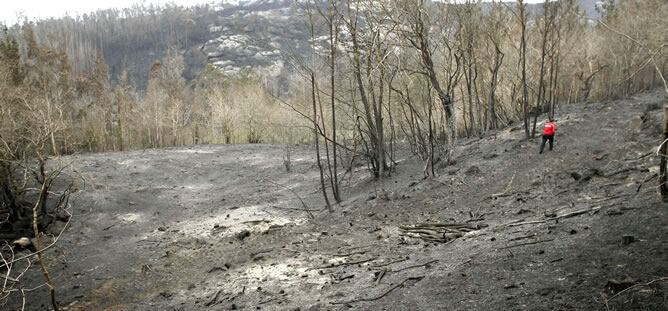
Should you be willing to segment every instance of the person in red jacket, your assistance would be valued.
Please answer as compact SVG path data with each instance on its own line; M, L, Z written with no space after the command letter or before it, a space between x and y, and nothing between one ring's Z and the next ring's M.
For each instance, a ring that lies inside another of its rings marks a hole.
M553 119L549 119L544 125L542 137L542 142L539 153L542 154L545 146L546 142L549 141L550 147L549 151L553 150L553 146L554 136L556 132L556 125L554 120Z

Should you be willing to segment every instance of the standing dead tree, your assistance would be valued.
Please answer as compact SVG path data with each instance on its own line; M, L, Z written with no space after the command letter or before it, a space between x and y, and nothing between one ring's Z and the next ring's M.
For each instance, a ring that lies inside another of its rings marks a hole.
M529 100L527 76L527 26L527 20L528 16L526 10L526 5L523 0L518 0L517 4L518 8L519 21L521 29L520 54L520 69L521 75L522 97L522 101L521 103L523 116L525 135L527 139L531 138L529 128Z
M337 153L337 128L335 100L336 88L336 63L339 33L339 15L336 8L336 2L331 0L330 0L328 5L329 13L326 18L329 28L330 58L330 91L332 140L332 156L333 164L332 166L328 160L328 164L330 168L330 179L334 198L337 203L341 202L341 196L339 188Z
M478 85L481 77L478 70L479 62L478 56L480 36L480 6L469 0L457 6L455 10L459 27L457 34L457 39L462 49L462 54L464 84L466 103L463 104L463 118L466 135L469 136L478 134L484 127L481 112L481 105L479 98ZM468 112L466 108L468 105Z
M349 41L352 47L349 53L352 59L352 67L357 95L362 105L362 115L356 118L361 138L366 149L366 155L369 166L375 178L382 178L389 170L386 156L387 156L385 131L383 110L386 103L385 93L387 73L384 63L387 59L387 46L383 43L386 33L382 24L376 24L371 16L373 7L373 2L365 3L346 1L346 11L342 16L342 20L349 34ZM361 21L365 22L363 30Z
M338 163L337 129L336 112L337 111L336 102L337 87L336 82L337 52L339 40L340 25L341 21L337 6L339 2L334 0L328 0L326 13L318 4L313 5L323 19L328 29L329 39L328 37L329 51L329 93L331 121L331 138L327 140L327 126L325 123L324 108L320 105L320 112L322 127L322 131L325 139L324 143L326 155L327 165L332 194L336 203L341 203L341 196L339 188ZM330 158L330 144L332 152ZM327 141L331 140L331 144Z
M487 108L487 113L484 131L496 129L499 125L496 101L497 95L497 89L499 81L499 74L505 55L501 50L500 44L500 40L502 25L506 21L501 19L502 8L499 4L495 4L490 14L489 23L487 26L487 34L488 40L486 40L488 46L488 50L493 50L493 63L490 63L488 68L490 76L489 89Z
M444 85L437 75L433 54L430 31L430 22L427 7L425 1L401 1L397 4L402 10L401 15L398 20L404 25L402 35L405 40L418 52L421 65L421 73L425 75L434 91L445 114L445 122L447 125L446 138L448 146L446 153L446 162L451 162L457 137L456 126L456 115L454 110L454 106L450 92L450 85ZM430 158L432 162L434 156L432 151ZM433 141L433 133L429 137ZM456 63L459 64L459 58Z
M311 68L309 71L309 75L311 87L312 119L313 126L316 157L316 161L319 171L321 188L327 208L331 211L332 209L327 192L325 184L324 168L321 161L320 148L320 139L319 135L321 132L320 126L318 120L318 102L319 98L317 95L318 92L315 69L316 71L316 59L315 32L314 25L315 25L313 13L311 7L307 5L307 11L310 25L311 47L312 52L311 57ZM327 144L326 140L324 144Z
M541 51L539 63L540 68L538 80L539 80L537 89L536 104L534 109L535 113L531 133L531 137L534 138L536 133L537 120L540 113L544 111L544 101L547 96L545 76L546 68L546 63L549 52L548 49L555 32L554 29L558 6L554 3L550 3L546 1L543 6L542 27L540 30L541 36L541 44L540 51Z

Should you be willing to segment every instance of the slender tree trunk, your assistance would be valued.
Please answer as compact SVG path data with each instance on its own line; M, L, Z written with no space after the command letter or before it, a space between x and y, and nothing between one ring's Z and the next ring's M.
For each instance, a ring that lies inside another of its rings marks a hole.
M465 76L466 78L466 88L468 100L468 111L469 125L469 129L466 134L469 136L473 135L475 122L474 117L473 85L474 81L473 80L473 71L471 57L473 55L469 54L469 59L467 61L467 68ZM472 52L469 49L469 53Z
M435 161L434 156L434 140L433 121L432 123L433 117L433 103L431 91L431 87L429 87L428 98L428 116L429 146L429 154L430 172L432 177L435 177L435 173L434 164Z
M319 140L319 130L318 132L319 125L317 121L318 117L317 115L316 92L316 88L315 75L312 71L311 76L312 99L313 111L313 117L314 135L316 156L316 160L319 171L321 187L323 194L324 199L328 210L332 211L332 209L325 186L324 169L321 162Z
M117 105L118 123L118 131L117 135L120 152L124 150L123 133L123 125L124 125L123 121L122 106L122 102L118 101Z
M531 134L531 137L534 138L536 133L537 120L539 115L543 110L543 103L546 92L545 91L545 59L547 55L547 44L550 36L551 30L551 19L550 6L545 2L544 9L544 29L542 38L541 49L540 70L539 74L539 78L538 93L536 101L535 112Z
M355 19L348 22L348 27L353 47L353 70L357 87L364 110L366 125L368 132L370 149L368 151L372 158L370 160L375 178L381 177L379 167L381 166L385 166L385 163L381 162L381 155L385 153L380 142L379 129L382 129L375 122L379 120L372 115L372 108L365 87L362 76L362 71L360 56L360 48L357 33L357 12L353 18L352 13L351 14L351 19ZM349 6L349 12L351 12L351 8Z
M526 8L523 0L518 0L519 11L520 15L521 31L521 53L520 57L521 67L522 93L522 106L524 123L525 135L527 139L531 138L529 129L528 98L528 90L526 68L526 52L527 48L526 46L527 42L526 31Z
M312 66L310 74L312 107L313 111L313 123L316 157L316 161L319 171L321 188L326 205L328 210L331 212L333 211L332 207L330 203L325 184L324 169L321 162L319 139L319 128L318 119L316 89L316 84L315 69L316 71L315 60L316 56L314 47L312 45ZM310 33L312 42L315 42L314 26L314 22L312 18L311 12L309 12L310 22ZM324 144L327 144L326 139Z
M494 42L495 48L495 58L493 67L491 71L492 75L490 85L490 94L488 110L489 110L488 127L490 129L496 129L498 126L496 111L496 91L498 80L498 73L503 61L504 55L500 50L496 42Z
M659 149L660 162L659 183L660 193L662 198L664 202L668 202L668 166L668 99L668 84L666 80L659 69L659 68L655 63L655 68L664 85L665 94L664 113L664 119L662 141L661 147Z
M446 161L450 163L452 154L454 150L455 142L457 134L456 132L454 107L453 109L450 95L444 91L437 77L434 67L429 42L429 31L424 22L422 8L423 3L421 0L415 22L415 34L417 37L418 42L411 42L420 50L421 59L429 80L437 94L446 116L446 122L448 123L449 133L448 142L449 148Z
M330 60L330 67L331 71L330 80L330 89L332 121L332 143L333 161L332 184L332 189L334 198L337 204L341 202L341 198L339 190L337 154L337 125L336 118L335 95L336 88L335 84L336 48L337 50L338 25L335 25L334 18L335 20L334 3L332 2L330 18L330 47L331 51Z

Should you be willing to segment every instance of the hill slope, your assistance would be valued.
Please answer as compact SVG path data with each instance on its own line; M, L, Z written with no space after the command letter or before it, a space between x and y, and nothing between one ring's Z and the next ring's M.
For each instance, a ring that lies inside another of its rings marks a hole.
M442 168L437 178L421 180L421 164L410 157L401 162L394 176L380 183L369 180L363 167L345 182L347 200L332 213L323 211L312 154L308 147L294 147L292 173L282 170L282 147L262 145L199 146L188 148L76 156L71 158L92 186L78 194L73 225L48 263L59 288L59 301L72 310L108 309L112 310L291 309L483 310L628 309L659 310L668 298L668 284L657 279L668 276L666 204L661 202L654 187L658 161L653 154L659 137L662 94L651 92L626 100L565 107L558 111L558 131L555 150L538 156L537 141L523 141L521 127L507 128L489 136L460 142L456 165ZM303 198L316 219L309 220L295 194ZM28 292L30 301L47 301L43 291ZM416 224L423 224L420 231L431 234L424 239L414 237ZM445 236L442 224L455 224ZM38 271L33 272L36 284L41 283ZM447 244L436 240L448 237Z
M49 42L49 46L61 46L67 51L75 71L86 72L93 65L96 49L100 49L109 67L112 80L117 81L124 69L128 71L133 81L142 89L146 87L149 68L154 61L161 59L169 48L177 49L184 57L186 64L184 76L188 81L194 79L200 70L207 65L212 65L229 74L234 74L242 70L253 70L265 77L279 78L275 86L283 85L287 82L282 80L290 69L286 62L287 56L308 59L310 55L308 24L304 10L293 0L250 0L246 1L218 1L211 5L204 5L188 8L170 5L162 8L153 6L141 6L120 10L103 10L80 17L69 17L39 21L35 25L38 39ZM590 17L597 17L594 0L578 0L578 4ZM320 24L315 26L316 37L327 32ZM530 11L538 13L543 4L530 4ZM20 29L15 26L14 31L19 35ZM61 41L68 42L64 46Z

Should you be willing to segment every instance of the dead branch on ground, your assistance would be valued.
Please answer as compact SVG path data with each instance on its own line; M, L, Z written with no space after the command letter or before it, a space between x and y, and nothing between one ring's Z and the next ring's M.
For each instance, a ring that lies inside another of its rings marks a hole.
M325 255L336 257L348 257L354 255L360 254L364 254L368 252L366 251L356 251L348 253L343 253L327 254Z
M554 239L549 239L545 240L541 240L516 244L503 247L499 248L502 249L506 249L523 246L537 244L539 244L554 241Z
M656 173L654 173L640 182L636 190L636 193L640 192L641 189L643 185L647 182L652 180L657 177L658 177L658 174Z
M633 171L643 172L647 172L648 170L647 168L639 167L631 167L627 168L621 169L620 170L606 174L605 173L605 177L610 177L621 174Z
M500 226L503 227L512 227L533 224L538 224L545 223L549 221L556 220L564 218L568 218L581 215L587 213L596 213L602 208L599 206L595 207L589 208L579 210L572 212L547 218L543 220L537 220L522 222L513 222Z
M390 272L394 272L394 273L403 271L416 268L422 267L426 267L430 265L439 261L438 259L434 259L422 264L408 266L395 270L388 271Z
M382 298L386 296L390 293L398 288L403 287L406 282L412 281L417 282L423 279L426 276L420 276L416 277L410 277L405 279L401 282L391 287L383 293L377 296L368 298L359 298L347 301L330 302L330 304L336 305L343 304L349 304L357 302L365 302L374 301Z
M661 282L668 282L668 277L660 277L662 278L655 279L646 283L636 284L627 288L622 290L609 298L604 299L604 303L605 305L607 310L611 310L609 308L609 302L634 288L648 286L654 283Z
M360 264L372 261L378 259L378 255L370 258L357 261L349 262L345 262L336 264L332 264L327 266L315 267L313 267L306 269L306 271L324 269L336 268L337 267L352 265Z
M400 259L392 261L385 263L374 265L370 267L372 268L378 268L383 267L397 263L403 262L408 260L408 258L403 258L401 259Z

